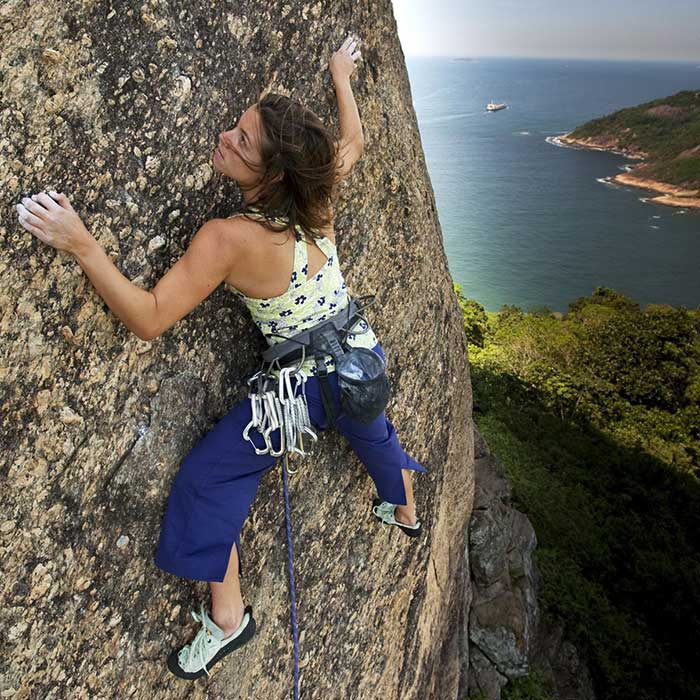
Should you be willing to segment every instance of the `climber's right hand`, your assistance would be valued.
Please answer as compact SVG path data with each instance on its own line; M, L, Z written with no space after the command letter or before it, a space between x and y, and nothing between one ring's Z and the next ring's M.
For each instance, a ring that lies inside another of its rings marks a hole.
M361 58L361 54L360 50L354 51L361 41L351 33L345 40L342 45L332 56L329 62L329 69L335 83L341 80L349 79L355 68L355 61Z

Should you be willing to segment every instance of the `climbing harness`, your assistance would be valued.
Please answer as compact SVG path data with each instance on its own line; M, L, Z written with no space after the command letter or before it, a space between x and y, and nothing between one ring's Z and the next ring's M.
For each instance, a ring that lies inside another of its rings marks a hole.
M325 358L329 353L334 360L340 393L340 404L343 414L364 423L370 423L385 409L391 394L391 386L385 371L385 363L381 356L368 348L353 347L346 342L350 334L359 335L368 332L369 326L362 312L363 307L358 300L350 298L348 305L340 312L327 320L290 338L277 333L271 334L284 338L284 342L272 346L263 353L263 360L271 362L284 358L288 362L297 358L300 352L304 355L307 347L312 348L320 384L322 402L330 424L335 425L338 417L333 404ZM362 331L353 330L360 320L366 321ZM375 295L368 295L373 301Z
M350 417L368 423L383 411L390 397L391 390L382 357L368 348L348 346L347 341L349 334L360 335L370 329L362 310L367 304L350 297L348 305L335 315L292 337L272 333L286 340L270 347L262 353L263 363L260 369L247 380L252 417L243 432L243 437L253 445L255 452L284 458L283 478L294 659L294 700L298 700L299 693L298 644L291 524L288 489L288 475L298 472L289 469L289 453L305 456L303 436L308 435L314 443L318 438L311 424L305 390L308 375L301 369L307 358L307 347L315 360L322 401L330 425L335 425L337 418L325 362L328 355L333 357L339 385L342 411ZM256 429L263 437L265 448L258 448L250 435L251 429ZM272 444L271 433L278 429L281 436L278 450ZM364 331L352 330L360 320L366 321ZM279 377L271 373L279 368Z

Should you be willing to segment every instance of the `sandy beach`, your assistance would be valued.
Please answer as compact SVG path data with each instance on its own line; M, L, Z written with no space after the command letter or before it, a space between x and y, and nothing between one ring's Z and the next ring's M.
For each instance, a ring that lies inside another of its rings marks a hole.
M631 167L630 171L605 178L611 182L640 188L660 193L646 201L676 207L696 208L700 210L700 190L687 190L671 184L658 181L634 174L635 169L642 167L642 163ZM564 145L570 145L595 150L602 150L615 153L633 159L643 160L648 157L648 153L638 150L618 148L618 142L616 138L604 139L577 139L571 138L568 133L553 139Z

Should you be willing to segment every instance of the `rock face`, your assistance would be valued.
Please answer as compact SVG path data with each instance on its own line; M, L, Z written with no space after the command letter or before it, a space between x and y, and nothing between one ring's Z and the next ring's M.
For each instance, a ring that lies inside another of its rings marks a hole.
M537 600L540 578L533 559L533 552L537 544L535 532L528 518L510 505L511 491L504 467L490 451L483 437L475 428L475 492L469 532L469 555L472 580L471 603L468 619L469 649L463 656L470 663L461 685L476 697L480 692L486 700L500 700L502 687L510 680L527 675L533 668L540 671L554 700L594 700L590 676L585 663L581 662L574 646L563 638L563 627L548 622L541 616Z
M49 188L65 192L84 222L127 277L149 290L182 255L195 231L208 219L232 214L242 203L236 186L211 169L215 137L267 88L300 97L328 123L338 123L327 61L351 30L363 38L362 59L352 81L364 127L365 152L345 184L336 222L339 256L351 293L378 295L367 315L384 348L395 393L387 410L404 447L431 472L413 479L424 535L414 542L396 528L381 527L370 514L373 483L341 435L326 432L290 480L303 697L307 699L456 699L465 661L460 655L469 586L465 541L473 494L471 395L465 332L447 264L390 1L344 7L342 16L323 4L279 4L265 1L193 3L5 0L0 9L3 49L0 58L0 184L6 209L0 222L2 289L2 420L0 550L3 562L1 619L2 697L29 698L291 698L293 668L285 527L280 464L265 475L242 536L244 553L243 597L256 611L258 636L194 686L170 676L164 664L169 651L191 640L197 628L189 614L208 593L208 584L173 578L152 563L168 491L183 457L235 402L247 398L244 380L258 368L264 342L241 304L221 286L181 322L152 342L142 342L120 324L73 259L45 245L17 224L13 208L22 196Z
M533 528L525 515L510 506L510 487L503 467L488 450L485 442L475 428L475 495L469 531L469 553L472 581L472 600L469 618L469 658L471 669L468 688L484 692L489 700L500 698L500 688L510 680L528 674L528 655L538 621L537 590L537 573L533 567L532 554L537 542Z

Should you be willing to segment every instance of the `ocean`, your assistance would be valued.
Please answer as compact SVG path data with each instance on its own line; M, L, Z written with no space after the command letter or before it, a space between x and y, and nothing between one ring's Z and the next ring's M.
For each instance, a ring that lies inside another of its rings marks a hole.
M544 306L565 312L569 303L601 286L613 287L641 304L664 303L692 308L700 306L700 210L682 209L644 202L652 193L640 189L606 183L600 180L638 162L608 152L568 149L552 143L550 138L570 131L590 119L687 89L700 91L700 67L695 63L552 59L481 58L470 60L444 58L406 57L412 97L443 234L450 272L465 296L477 300L490 312L508 303L527 311ZM484 107L490 101L506 103L509 108L488 114Z

